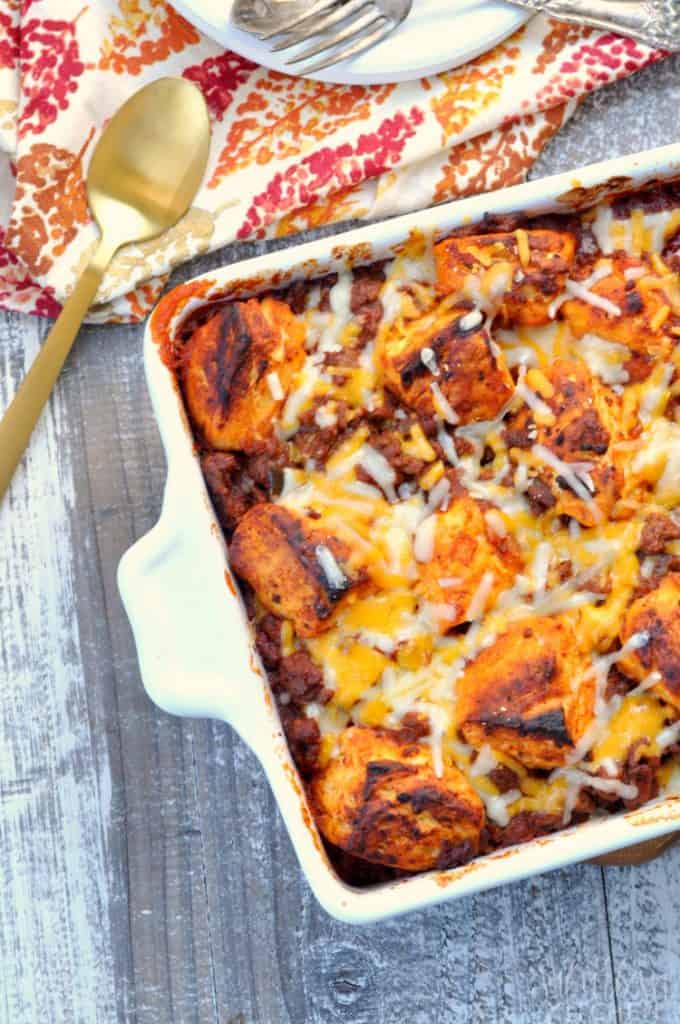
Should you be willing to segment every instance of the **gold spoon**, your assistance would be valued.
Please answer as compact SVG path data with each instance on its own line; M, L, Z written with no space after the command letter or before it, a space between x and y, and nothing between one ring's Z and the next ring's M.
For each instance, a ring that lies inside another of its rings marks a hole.
M195 85L183 78L163 78L139 90L116 113L104 131L92 155L87 175L87 191L90 208L101 233L100 243L70 295L0 424L0 499L4 495L61 370L112 257L121 246L150 239L172 227L187 211L200 185L207 163L210 135L208 114L203 96Z

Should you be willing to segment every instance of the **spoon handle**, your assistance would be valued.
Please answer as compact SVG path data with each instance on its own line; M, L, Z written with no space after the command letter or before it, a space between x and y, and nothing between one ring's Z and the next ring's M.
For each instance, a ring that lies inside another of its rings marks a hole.
M49 397L80 328L83 319L95 296L105 270L116 250L103 238L101 243L83 272L43 344L40 351L0 423L0 501L8 488L16 468L27 446L34 428Z

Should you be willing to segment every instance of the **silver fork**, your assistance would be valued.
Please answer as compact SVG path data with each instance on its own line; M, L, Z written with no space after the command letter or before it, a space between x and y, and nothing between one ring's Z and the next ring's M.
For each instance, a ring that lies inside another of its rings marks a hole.
M514 4L533 11L540 11L561 20L574 22L631 36L655 48L673 51L680 50L680 0L511 0Z
M272 52L282 52L311 40L311 45L295 53L285 63L290 66L308 61L320 55L320 59L300 69L303 74L310 74L355 56L376 45L405 20L411 10L412 0L310 0L236 0L232 13L232 21L237 27L256 35L263 40L273 40L280 37L272 47Z

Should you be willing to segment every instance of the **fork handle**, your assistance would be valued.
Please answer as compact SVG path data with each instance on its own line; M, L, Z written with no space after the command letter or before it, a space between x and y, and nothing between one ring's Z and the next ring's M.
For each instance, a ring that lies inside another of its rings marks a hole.
M34 428L49 397L80 328L83 319L93 301L106 268L115 250L108 241L103 240L76 284L0 423L0 501L7 491L15 470L28 444Z
M630 36L652 47L671 51L680 50L680 5L674 0L587 0L510 0L517 5L538 12L542 12L557 19L585 25Z

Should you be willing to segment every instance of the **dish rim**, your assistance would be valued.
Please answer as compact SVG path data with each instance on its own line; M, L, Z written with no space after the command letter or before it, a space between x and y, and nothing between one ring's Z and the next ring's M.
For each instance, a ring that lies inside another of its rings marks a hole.
M522 879L666 835L680 830L680 794L658 798L640 809L588 822L480 857L459 868L426 873L363 889L342 882L330 865L290 755L267 679L252 642L238 591L228 568L226 546L203 480L193 438L174 374L161 359L157 336L168 314L171 331L198 305L281 286L296 278L318 276L344 266L370 262L399 250L414 231L445 235L456 227L478 222L485 213L519 212L529 216L547 208L567 210L594 204L606 195L680 177L680 144L672 144L479 196L468 198L281 250L202 274L166 293L148 320L144 340L144 359L147 382L168 465L162 509L158 523L123 555L117 572L120 593L133 630L143 683L151 699L166 711L183 716L216 718L230 723L259 758L274 793L302 869L317 899L330 915L350 923L365 924Z

